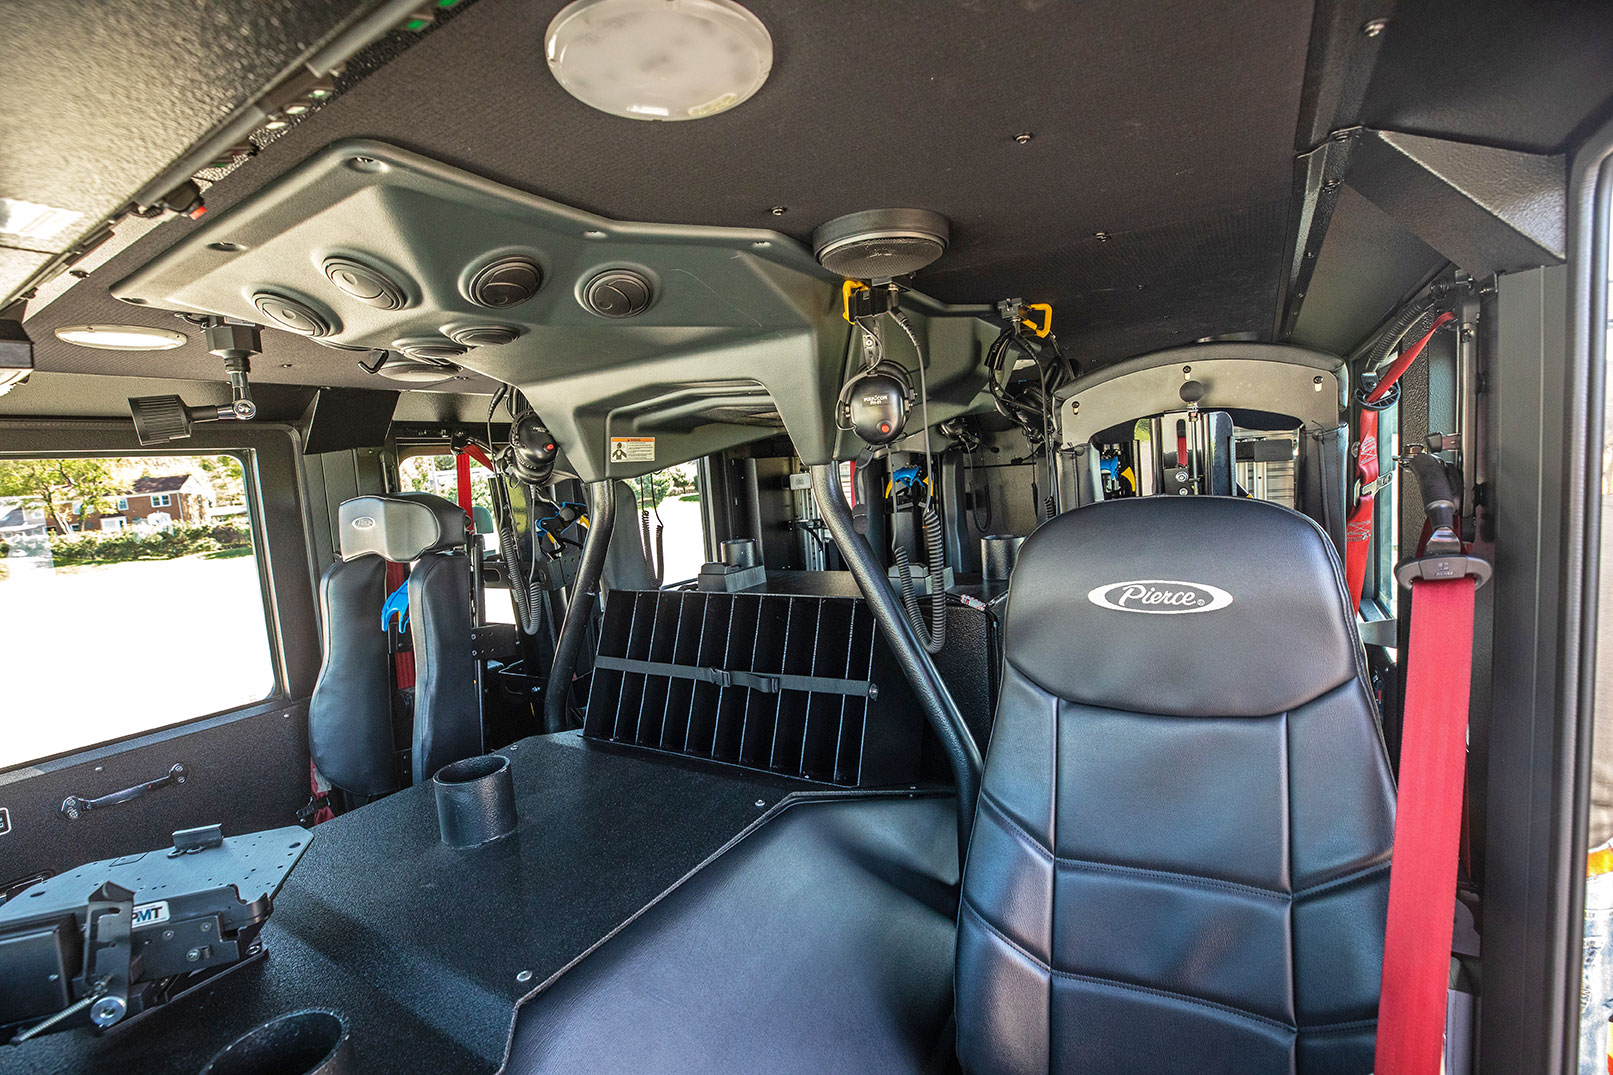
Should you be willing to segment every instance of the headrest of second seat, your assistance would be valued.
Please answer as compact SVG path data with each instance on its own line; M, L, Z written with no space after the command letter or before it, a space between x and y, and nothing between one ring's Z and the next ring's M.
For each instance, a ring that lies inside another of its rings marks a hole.
M1232 717L1278 714L1356 678L1364 660L1333 545L1312 520L1280 506L1252 499L1159 496L1104 502L1077 509L1045 524L1024 543L1012 576L1005 623L1005 657L1018 671L1058 698L1093 706L1168 716Z
M389 561L407 563L429 553L447 551L464 545L467 539L467 515L457 504L442 497L423 492L405 492L400 494L363 496L344 501L339 507L339 537L341 558L349 561L365 555L377 555Z

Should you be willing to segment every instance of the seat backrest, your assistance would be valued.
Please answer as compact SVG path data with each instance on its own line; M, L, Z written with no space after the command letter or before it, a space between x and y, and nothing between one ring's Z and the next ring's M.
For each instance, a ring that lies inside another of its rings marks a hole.
M602 573L603 584L606 589L651 590L660 588L645 554L638 501L632 486L620 480L612 482L612 493L615 499L613 528L607 544Z
M309 708L310 752L321 773L336 786L363 796L381 795L398 788L392 713L393 685L383 621L386 562L413 563L407 584L409 628L415 671L411 759L412 779L418 784L444 765L482 752L482 727L472 642L470 566L462 551L466 541L466 514L452 501L424 492L348 499L339 508L340 560L327 569L321 581L323 663Z
M1044 525L1024 544L1013 574L1005 619L1004 678L964 875L957 958L957 1020L959 1057L968 1073L1357 1073L1371 1072L1394 813L1394 791L1354 622L1333 546L1310 519L1270 503L1221 497L1150 497L1081 507Z

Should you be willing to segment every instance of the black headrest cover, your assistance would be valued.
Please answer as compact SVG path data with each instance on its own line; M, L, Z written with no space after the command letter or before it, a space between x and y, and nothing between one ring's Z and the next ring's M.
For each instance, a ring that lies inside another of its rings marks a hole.
M407 492L398 494L362 496L343 502L339 510L340 554L345 561L366 555L378 555L389 561L407 563L429 553L447 551L464 545L467 539L467 516L457 504L442 497L422 492Z
M1024 543L1012 576L1005 625L1005 656L1023 675L1059 698L1101 707L1172 716L1258 716L1284 712L1356 677L1363 657L1333 546L1313 521L1284 507L1245 498L1159 496L1103 502L1071 511L1045 524Z

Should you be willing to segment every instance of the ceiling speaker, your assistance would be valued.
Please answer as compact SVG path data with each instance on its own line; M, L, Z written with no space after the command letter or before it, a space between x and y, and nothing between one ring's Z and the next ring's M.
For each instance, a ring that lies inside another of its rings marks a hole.
M912 274L934 262L946 251L949 239L948 221L938 214L923 209L882 209L864 211L840 217L821 225L813 234L814 253L821 265L832 273L853 280L883 280Z

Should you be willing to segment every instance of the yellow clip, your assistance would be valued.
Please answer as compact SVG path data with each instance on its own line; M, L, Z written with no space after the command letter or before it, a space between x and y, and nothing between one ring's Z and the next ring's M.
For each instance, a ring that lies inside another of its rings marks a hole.
M1050 335L1052 322L1052 308L1050 304L1042 303L1024 304L1021 318L1023 323L1039 338L1045 338ZM1028 315L1028 311L1040 311L1044 317L1042 323L1039 327Z
M849 279L844 282L842 291L843 317L849 324L853 321L849 309L850 299L853 293L858 290L869 290L868 285Z

